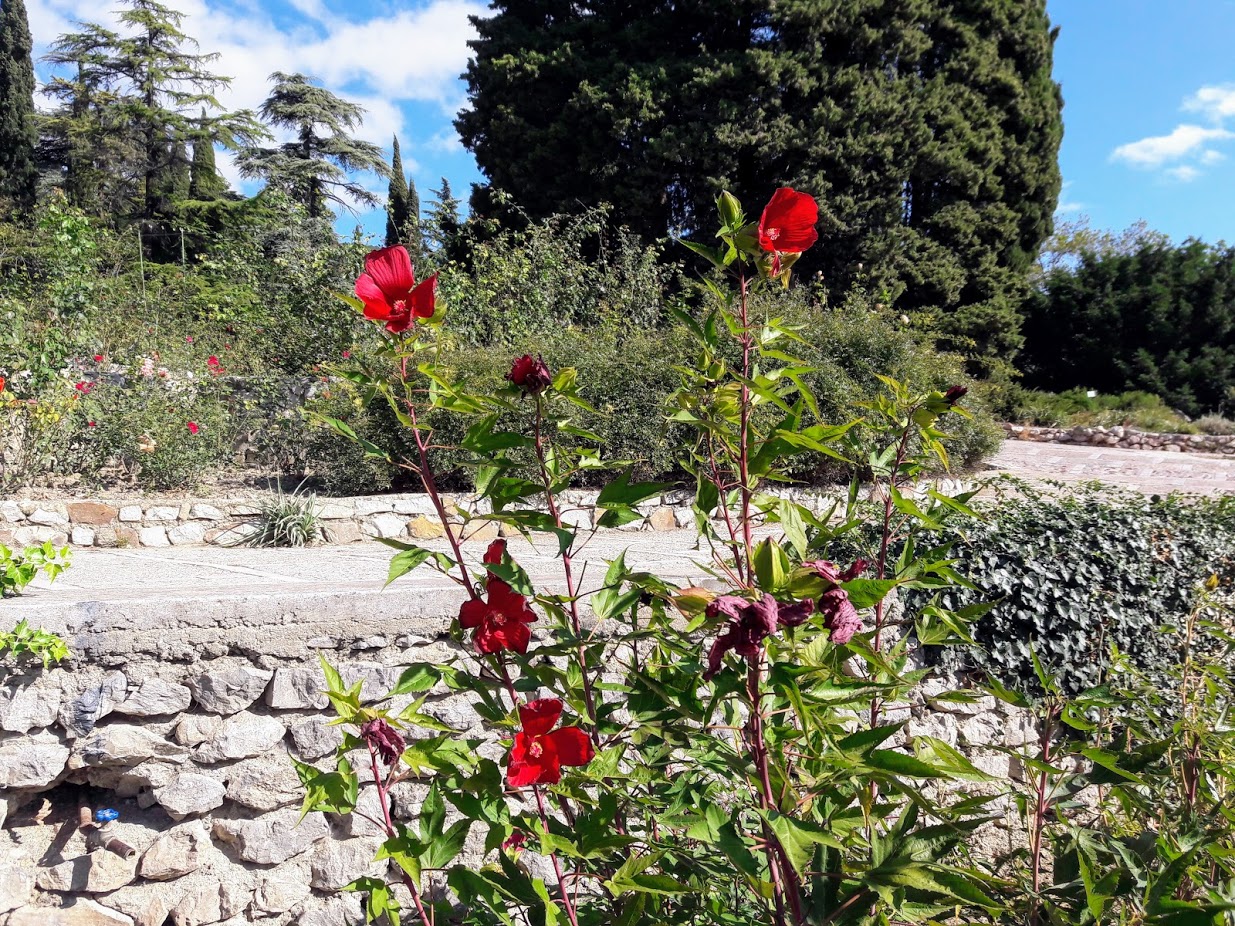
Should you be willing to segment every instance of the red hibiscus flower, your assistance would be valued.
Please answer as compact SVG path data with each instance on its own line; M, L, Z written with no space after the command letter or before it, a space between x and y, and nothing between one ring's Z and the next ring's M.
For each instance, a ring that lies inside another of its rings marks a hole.
M74 384L75 391L76 390L84 395L88 395L94 388L94 384L86 381L80 381Z
M818 221L818 208L814 197L782 186L776 192L763 211L759 224L759 240L761 248L766 251L780 253L801 253L813 245L819 238L815 226Z
M485 589L487 598L475 597L464 603L459 611L459 620L462 628L475 630L474 642L478 651L486 654L508 650L525 653L531 639L528 624L538 619L525 597L515 592L509 584L490 574L486 580ZM505 549L505 540L499 539L490 543L483 560L486 564L501 563Z
M536 395L542 393L552 382L552 376L551 372L540 356L534 358L529 354L516 359L506 377L509 381L529 395Z
M0 393L4 392L6 385L6 379L2 376L0 376Z
M437 279L436 273L416 285L412 263L405 247L397 245L371 252L365 259L365 270L355 283L355 293L365 303L364 316L372 320L383 321L388 331L398 333L405 331L413 325L416 318L430 318L434 314Z
M216 355L212 355L208 358L207 363L208 367L216 368L220 367L220 360Z
M191 435L195 435L199 433L200 427L194 421L188 421L187 424L187 428Z
M103 362L104 358L103 354L97 354L93 356L94 363L99 363Z
M796 626L804 622L814 611L814 602L808 599L796 603L780 604L766 592L758 602L731 595L720 596L709 604L706 611L708 617L714 618L723 615L730 618L728 629L715 640L708 654L708 667L703 676L704 680L709 680L721 670L725 653L732 650L748 661L757 660L762 651L763 640L783 626Z
M555 730L551 729L559 722L563 707L561 700L551 698L537 700L518 708L522 730L516 734L508 765L507 778L512 787L558 783L561 778L561 766L585 766L595 755L591 741L583 730L577 727L565 727Z

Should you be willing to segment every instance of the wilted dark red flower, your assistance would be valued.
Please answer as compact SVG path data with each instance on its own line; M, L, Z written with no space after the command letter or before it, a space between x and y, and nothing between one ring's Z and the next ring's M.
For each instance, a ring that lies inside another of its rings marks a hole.
M530 628L526 625L538 619L526 597L515 592L509 584L493 575L486 578L485 591L487 598L475 597L464 603L459 611L459 620L462 627L475 630L474 642L479 652L487 654L507 650L525 654L530 640ZM489 545L483 560L488 565L502 562L507 542L503 539L496 539Z
M846 591L839 587L841 583L850 581L860 575L869 565L868 561L859 559L843 571L830 561L820 560L803 563L804 566L813 570L831 586L820 597L818 609L825 619L825 625L829 631L829 640L838 645L846 645L861 628L861 620Z
M502 844L503 849L517 853L523 849L526 841L526 834L516 829Z
M405 748L405 742L400 733L396 730L383 718L376 718L363 724L360 731L362 737L370 747L374 749L386 764L392 766L397 763Z
M955 406L969 391L967 387L955 385L948 388L944 395L950 406Z
M412 263L405 247L398 245L370 252L365 259L365 270L356 281L355 294L365 303L364 314L366 318L384 322L388 332L397 333L405 331L413 325L416 318L430 318L434 314L437 279L436 273L420 283L416 284Z
M552 382L552 374L548 367L540 356L533 358L530 354L517 358L514 362L511 369L506 378L529 395L537 395L544 391Z
M710 602L706 610L706 615L713 618L723 615L730 619L728 629L715 640L708 654L708 667L703 676L708 681L720 671L725 653L732 650L748 661L755 661L761 652L763 640L783 626L796 626L804 622L814 611L814 602L808 599L790 604L779 604L770 594L765 593L759 601L751 601L745 598L729 595L719 597Z
M815 227L818 221L818 206L813 196L782 186L775 193L763 211L759 224L759 242L762 249L769 252L784 253L801 253L818 241L818 234Z
M555 730L551 729L559 722L563 706L561 700L549 698L536 700L518 708L522 730L516 735L509 759L507 775L509 784L514 787L557 783L561 778L561 766L585 766L594 756L594 748L586 733L578 727L565 727Z
M822 594L819 603L819 612L825 616L825 624L829 632L829 640L838 645L847 644L861 627L861 620L857 611L843 588L835 587Z

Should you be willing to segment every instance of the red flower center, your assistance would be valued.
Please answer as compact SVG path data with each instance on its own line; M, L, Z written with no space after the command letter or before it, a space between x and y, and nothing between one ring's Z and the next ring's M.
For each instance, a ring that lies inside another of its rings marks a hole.
M765 235L770 239L774 241L780 237L780 228L769 228L765 230Z
M490 607L486 616L487 620L495 627L502 627L506 625L508 621L507 615L501 609L494 607Z
M535 738L528 748L528 753L531 757L538 758L543 754L544 750L538 738Z

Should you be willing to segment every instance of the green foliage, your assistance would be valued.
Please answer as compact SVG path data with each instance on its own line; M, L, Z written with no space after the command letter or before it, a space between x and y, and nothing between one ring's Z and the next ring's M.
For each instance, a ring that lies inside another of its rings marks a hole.
M326 533L319 516L316 496L312 493L301 493L300 486L290 494L284 494L280 486L275 498L265 499L259 504L257 513L247 518L233 529L238 539L235 544L253 547L303 547L325 539Z
M31 628L24 619L16 624L11 631L0 631L0 661L10 657L15 663L33 659L39 660L45 669L69 656L69 648L60 637L41 628Z
M955 4L929 0L891 5L852 0L832 4L752 2L740 8L712 3L609 5L511 0L474 22L479 35L466 75L472 104L455 123L491 184L537 217L612 202L624 223L649 240L710 225L714 199L725 188L750 197L784 184L813 191L821 203L821 232L828 244L802 257L801 273L821 272L834 299L861 281L896 309L936 319L936 327L958 349L992 367L1010 359L1019 345L1019 312L1025 276L1050 229L1060 186L1057 155L1062 133L1060 89L1051 77L1054 35L1043 2Z
M419 205L417 201L415 213L412 209L409 186L404 170L398 136L393 137L393 152L390 170L390 180L386 206L387 216L385 245L390 246L401 243L407 246L415 264L419 251Z
M217 170L214 146L214 138L209 129L209 124L204 110L198 124L199 130L193 141L193 153L191 165L191 179L188 195L192 201L208 201L220 199L228 191L227 183L219 174Z
M1159 396L1135 390L1116 395L1088 395L1089 390L1073 389L1058 394L1013 386L1005 389L1001 412L1005 420L1032 425L1052 427L1104 427L1123 426L1154 433L1208 433L1179 413L1168 407Z
M1138 389L1161 396L1171 406L1191 415L1227 409L1235 390L1235 247L1208 244L1192 239L1177 247L1161 237L1140 237L1133 248L1082 250L1078 262L1062 264L1044 275L1026 306L1026 345L1022 362L1027 386L1053 390L1092 388L1109 394Z
M49 582L54 581L70 564L70 551L68 547L56 548L50 541L38 546L31 546L17 552L0 543L0 597L6 598L20 594L40 573L45 574Z
M38 175L35 152L38 135L37 120L34 103L35 77L31 54L33 45L24 0L5 0L0 13L0 202L27 209L34 204Z
M1035 687L1034 654L1058 679L1063 691L1074 694L1109 680L1111 647L1117 647L1133 667L1159 682L1164 668L1178 661L1179 630L1190 612L1195 587L1208 575L1216 573L1225 584L1235 580L1235 508L1229 499L1151 498L1092 487L1072 487L1055 495L1014 483L1002 500L983 510L984 523L968 527L963 536L948 536L956 541L955 553L976 588L947 591L940 599L946 607L958 608L984 601L999 602L975 630L976 647L966 652L960 664L989 672L1008 686Z
M243 176L263 178L271 187L281 190L306 209L311 218L327 215L327 204L335 203L350 207L352 202L373 206L378 204L377 198L349 176L356 171L372 171L384 177L390 172L377 145L354 138L351 133L362 123L364 108L317 85L305 75L276 72L270 76L274 86L259 110L267 124L291 133L293 139L273 148L249 146L239 151L237 162Z

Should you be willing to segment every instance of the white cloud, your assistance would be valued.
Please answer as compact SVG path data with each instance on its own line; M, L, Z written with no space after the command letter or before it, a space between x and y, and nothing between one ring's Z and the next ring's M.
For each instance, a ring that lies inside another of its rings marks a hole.
M1069 194L1069 189L1072 185L1072 181L1065 181L1062 186L1060 197L1056 209L1056 215L1082 212L1087 207L1084 203L1070 199Z
M453 130L445 130L436 134L424 144L425 149L451 154L463 151L463 145L457 133Z
M1197 168L1191 165L1181 165L1176 167L1168 168L1165 172L1166 175L1180 182L1188 183L1195 180L1201 175L1201 171Z
M1188 111L1199 112L1216 121L1221 121L1226 118L1235 116L1235 84L1204 86L1184 102L1183 108Z
M1212 149L1207 149L1201 152L1199 159L1201 164L1209 166L1222 162L1226 159L1226 155L1219 151Z
M1189 124L1180 124L1169 135L1149 137L1120 146L1112 152L1111 159L1124 161L1136 167L1149 168L1161 167L1170 162L1183 159L1210 142L1235 138L1235 133L1216 127L1206 127Z

